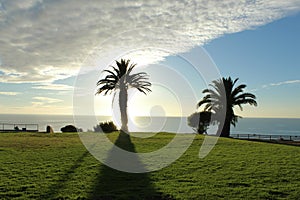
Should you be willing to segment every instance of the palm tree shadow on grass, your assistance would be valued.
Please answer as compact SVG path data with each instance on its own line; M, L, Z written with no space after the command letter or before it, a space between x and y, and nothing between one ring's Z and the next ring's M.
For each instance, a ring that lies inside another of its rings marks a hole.
M95 182L95 186L90 199L172 199L172 197L168 196L156 191L147 173L132 173L122 172L111 168L103 164L100 169L99 174ZM115 143L116 146L130 152L136 152L133 144L129 135L121 131ZM117 151L115 145L110 151L108 155L107 160L109 162L113 159L117 158ZM139 166L135 166L139 168L145 167L139 160L138 156L136 154L135 160L131 160L131 162L138 163ZM124 165L131 164L122 159L121 158L120 165Z
M42 194L41 198L44 199L58 199L61 192L62 191L66 188L67 183L72 177L75 173L76 170L81 166L84 161L85 158L90 155L90 151L86 151L81 155L74 161L73 165L71 165L69 169L64 172L56 182L52 184L44 194Z

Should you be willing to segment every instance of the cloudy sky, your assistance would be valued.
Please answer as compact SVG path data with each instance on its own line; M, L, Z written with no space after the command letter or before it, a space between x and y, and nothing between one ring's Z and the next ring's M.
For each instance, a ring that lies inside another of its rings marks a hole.
M180 71L186 69L184 64L179 65L176 55L183 53L192 54L201 48L205 49L220 71L222 76L240 77L240 83L247 83L249 90L258 96L259 107L254 109L246 107L243 115L250 117L300 117L300 109L298 103L300 99L300 60L299 56L300 48L300 0L272 0L268 1L250 0L240 1L228 0L224 1L214 0L187 0L169 1L151 0L143 1L123 0L113 1L91 0L87 1L79 0L0 0L0 113L72 114L73 88L78 72L84 68L92 68L105 62L100 59L106 57L120 58L122 52L125 56L131 51L131 59L140 65L147 66L172 66ZM176 115L180 113L175 105L169 104L165 111L169 115ZM199 91L196 98L201 98L202 85L199 79L199 84L192 82L193 88ZM103 97L105 107L110 101L108 97ZM148 97L154 101L158 93ZM140 106L146 109L148 102ZM95 58L94 63L90 63L91 57ZM183 106L192 102L181 102ZM109 114L108 110L98 114ZM193 112L194 107L187 109Z

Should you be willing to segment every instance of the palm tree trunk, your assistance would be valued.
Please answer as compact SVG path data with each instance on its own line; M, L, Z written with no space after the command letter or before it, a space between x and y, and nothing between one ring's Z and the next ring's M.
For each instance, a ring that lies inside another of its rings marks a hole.
M220 137L229 137L230 135L230 125L231 127L230 119L226 119L229 117L226 117L224 124L222 128L221 134Z
M224 124L220 124L218 128L218 132L220 135L220 137L228 137L230 136L231 120L233 114L233 110L231 113L230 109L228 112L227 110L225 121L224 119Z
M121 130L125 132L128 132L128 122L127 109L127 105L128 95L127 90L125 86L121 86L120 88L119 97L119 103L121 118L121 124L122 122Z

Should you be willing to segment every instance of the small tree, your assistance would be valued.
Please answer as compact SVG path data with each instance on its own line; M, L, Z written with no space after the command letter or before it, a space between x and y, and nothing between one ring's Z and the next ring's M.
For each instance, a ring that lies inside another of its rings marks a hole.
M102 122L95 126L94 128L94 132L99 132L110 133L116 131L117 131L117 126L116 128L115 124L111 121L107 122Z
M188 125L194 129L198 134L202 134L206 133L207 135L207 131L209 127L209 126L211 123L211 119L212 113L210 112L205 111L201 112L196 112L190 115L187 120L188 120Z

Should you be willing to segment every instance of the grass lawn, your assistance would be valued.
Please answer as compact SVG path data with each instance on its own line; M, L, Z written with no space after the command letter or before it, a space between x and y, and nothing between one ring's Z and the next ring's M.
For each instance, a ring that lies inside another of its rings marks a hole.
M164 169L154 172L142 174L131 174L114 170L100 163L85 149L77 134L56 134L52 135L25 133L0 133L0 199L219 199L300 199L300 147L266 143L244 141L233 139L220 139L208 156L203 159L198 157L200 147L203 141L203 136L197 136L192 145L180 159ZM118 145L123 146L126 150L132 148L138 152L148 152L165 145L173 138L173 134L161 133L149 139L131 138L132 143L130 145L121 140ZM117 141L118 133L109 134L111 141Z

